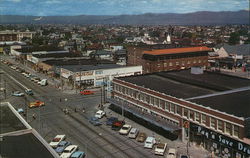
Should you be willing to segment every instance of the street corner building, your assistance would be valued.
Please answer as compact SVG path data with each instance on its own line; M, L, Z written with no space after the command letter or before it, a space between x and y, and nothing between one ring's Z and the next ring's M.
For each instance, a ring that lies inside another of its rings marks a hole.
M250 154L250 93L250 80L242 78L211 72L204 71L196 67L190 69L165 72L159 72L135 76L115 78L113 81L113 92L111 102L117 106L129 111L137 116L136 111L140 111L144 113L141 118L145 120L149 120L151 116L159 120L154 124L171 132L184 141L190 141L195 145L203 147L209 151L214 152L217 156L233 158L249 158ZM159 125L159 121L164 123Z

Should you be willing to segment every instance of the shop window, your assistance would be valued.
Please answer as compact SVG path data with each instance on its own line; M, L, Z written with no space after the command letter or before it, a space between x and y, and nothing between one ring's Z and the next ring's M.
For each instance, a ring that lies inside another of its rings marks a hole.
M196 60L193 60L194 65L196 62Z
M190 64L190 61L188 60L187 64Z
M188 109L184 108L184 117L188 118Z
M179 62L176 62L177 67L179 64Z
M169 62L169 66L173 66L173 63L171 62Z
M171 103L170 106L170 112L175 113L175 104Z
M234 125L234 129L233 132L234 130L233 135L239 138L239 126Z
M201 60L199 58L198 63L201 63Z
M230 123L226 123L226 127L225 132L226 133L230 135L232 135L232 125Z
M200 113L196 112L195 113L195 120L196 122L200 122Z
M181 107L177 105L176 104L177 114L181 116L182 116L182 114Z
M210 117L210 127L214 129L216 129L216 119L212 117Z
M190 111L189 114L189 118L192 120L194 120L194 111Z
M218 129L217 127L218 130L223 132L223 121L219 120L218 121Z
M185 61L182 61L182 66L185 66Z
M201 123L205 125L207 121L207 116L204 114L202 114L201 117Z
M165 61L164 66L165 67L167 67L167 63Z
M165 110L168 111L169 111L170 102L169 104L169 102L165 102Z

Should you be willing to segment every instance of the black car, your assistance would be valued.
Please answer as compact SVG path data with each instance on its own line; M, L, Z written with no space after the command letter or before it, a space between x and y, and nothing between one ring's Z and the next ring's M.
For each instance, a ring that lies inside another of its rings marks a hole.
M106 125L111 126L112 126L113 122L118 121L118 118L116 117L109 117L108 119L107 117Z

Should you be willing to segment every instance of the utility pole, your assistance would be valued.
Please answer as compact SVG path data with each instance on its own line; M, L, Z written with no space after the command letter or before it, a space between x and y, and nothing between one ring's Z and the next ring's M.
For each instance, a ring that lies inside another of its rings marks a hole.
M7 85L6 80L4 80L4 97L6 100L6 89Z

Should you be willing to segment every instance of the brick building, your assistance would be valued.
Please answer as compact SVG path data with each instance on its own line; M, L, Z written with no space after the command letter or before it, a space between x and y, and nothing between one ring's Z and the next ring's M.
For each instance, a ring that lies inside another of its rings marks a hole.
M141 47L128 47L128 65L142 65L143 67L143 73L147 73L164 71L175 70L185 69L189 68L193 66L208 66L208 52L212 50L211 49L207 47L194 47L180 48L158 49L153 49Z
M250 80L215 73L207 72L199 74L192 74L187 70L180 70L182 71L161 72L150 74L113 79L113 100L118 102L116 106L128 107L130 111L134 108L140 110L159 118L162 122L167 122L182 129L178 136L184 138L189 137L190 141L202 146L208 150L215 153L216 155L225 156L229 158L249 158L250 154L250 112L249 108L250 102L249 95L250 97ZM144 114L143 119L146 119Z

